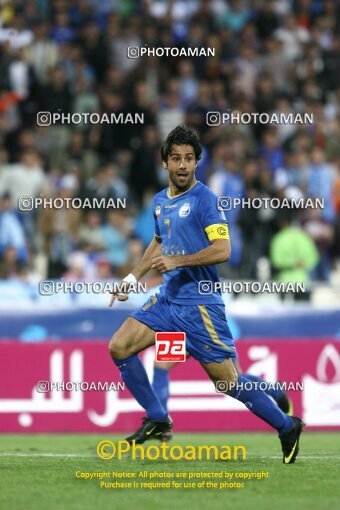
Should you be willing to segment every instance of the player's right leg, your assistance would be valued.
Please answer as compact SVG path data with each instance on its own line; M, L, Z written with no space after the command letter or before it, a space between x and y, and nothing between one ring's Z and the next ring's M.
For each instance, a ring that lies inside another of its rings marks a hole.
M153 345L155 341L155 331L132 317L128 317L128 318L113 336L109 344L109 351L113 360L120 360L138 353L151 345Z
M140 444L149 439L156 438L165 432L170 431L172 427L172 423L165 410L153 390L143 365L137 354L142 350L155 343L155 331L145 324L132 317L129 317L111 339L109 346L109 352L114 362L120 370L122 378L131 393L142 407L146 410L146 416L143 420L143 425L133 434L125 439L129 442L135 441Z

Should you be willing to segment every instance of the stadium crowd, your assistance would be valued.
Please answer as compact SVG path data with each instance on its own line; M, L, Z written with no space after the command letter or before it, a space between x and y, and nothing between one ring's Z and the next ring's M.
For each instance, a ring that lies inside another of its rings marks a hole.
M82 280L125 276L139 258L153 235L152 195L168 183L159 153L160 145L170 130L182 123L198 130L204 149L196 177L210 186L217 195L243 198L324 198L324 208L291 209L237 208L228 212L232 246L232 259L220 272L227 277L258 278L264 258L269 259L273 275L282 279L328 280L340 251L340 6L336 0L153 0L11 0L1 0L0 10L0 279L59 278ZM260 113L313 113L314 124L222 124L213 128L206 123L208 111ZM42 197L127 198L127 209L55 208L19 211L19 197ZM40 126L37 122L37 112L144 114L144 123L100 124L81 123ZM127 47L148 47L215 48L214 57L159 57L127 58Z

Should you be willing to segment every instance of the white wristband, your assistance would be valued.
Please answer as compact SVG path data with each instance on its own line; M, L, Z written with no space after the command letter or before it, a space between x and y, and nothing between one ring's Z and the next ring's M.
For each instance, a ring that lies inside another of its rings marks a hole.
M133 284L137 284L137 280L135 276L131 273L130 273L125 277L123 278L122 282L127 282L128 284L132 283Z

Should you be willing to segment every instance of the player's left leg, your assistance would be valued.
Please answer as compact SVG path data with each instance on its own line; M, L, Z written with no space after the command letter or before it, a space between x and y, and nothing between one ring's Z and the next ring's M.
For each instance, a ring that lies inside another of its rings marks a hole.
M292 418L286 415L267 394L245 376L238 374L233 362L237 355L233 339L226 319L224 305L184 306L180 309L175 310L178 326L184 326L184 318L187 324L185 329L187 336L186 348L193 357L200 362L214 383L221 380L227 383L227 394L245 404L248 409L277 430L281 441L283 453L283 462L288 463L294 462L299 446L299 437L303 427L303 422L298 418Z
M170 379L170 371L179 363L175 362L155 362L154 365L152 387L161 404L166 411L168 410L168 406ZM262 383L263 390L271 397L273 398L281 410L287 414L291 415L292 414L291 410L292 406L285 392L279 387L276 388L275 385L270 385L262 378L253 374L245 373L244 375L253 382ZM243 373L243 372L237 359L234 364L236 370L239 375ZM162 439L166 440L167 435Z
M283 412L264 391L258 388L253 390L251 382L245 375L238 375L232 360L230 358L220 362L210 362L206 363L201 361L201 365L206 371L215 385L217 381L224 380L227 384L226 394L244 403L249 410L277 430L281 441L283 454L283 462L288 464L294 462L299 450L299 438L303 428L303 423L301 419L296 417L290 417Z
M293 406L292 401L288 399L286 392L281 388L279 384L269 384L265 379L250 373L244 373L239 363L238 359L234 360L234 365L239 375L243 374L249 379L259 385L261 382L261 387L266 394L273 398L281 410L287 414L291 416L293 413Z
M280 383L268 383L265 379L253 374L245 373L243 374L251 381L261 385L264 392L272 398L273 398L276 403L281 410L285 413L291 416L293 411L293 406L292 401L288 397L285 391L281 387Z
M201 361L201 364L215 385L219 381L225 381L227 387L226 394L242 402L255 414L278 430L279 435L284 434L292 428L292 420L276 406L272 400L265 393L256 386L254 388L249 378L244 374L239 375L236 370L233 362L230 358L220 362L213 362L205 363Z

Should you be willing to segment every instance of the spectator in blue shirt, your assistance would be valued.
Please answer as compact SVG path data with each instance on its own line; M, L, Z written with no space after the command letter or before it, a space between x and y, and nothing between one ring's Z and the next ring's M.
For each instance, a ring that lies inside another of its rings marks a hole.
M319 197L324 199L324 206L321 217L328 222L332 222L335 217L335 211L332 199L332 195L335 178L335 173L330 164L325 161L324 151L318 147L315 147L311 155L311 164L309 165L308 188L308 197Z
M12 208L11 200L9 194L4 194L0 200L0 255L1 259L8 247L11 247L15 249L17 254L17 258L19 262L25 262L27 259L27 251L25 235L23 228L15 212Z

